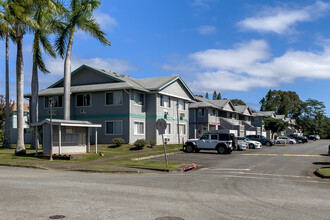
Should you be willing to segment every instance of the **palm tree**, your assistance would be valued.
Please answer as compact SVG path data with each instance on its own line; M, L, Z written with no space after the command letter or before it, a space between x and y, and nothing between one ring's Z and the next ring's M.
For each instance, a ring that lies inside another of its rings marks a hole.
M3 7L3 11L0 12L1 21L0 26L0 35L2 39L5 38L6 50L6 55L5 86L5 98L6 102L5 113L5 129L4 142L3 144L4 148L11 148L10 131L10 108L9 87L9 38L11 38L13 42L14 40L15 42L15 32L11 25L11 22L12 18L8 11L7 2L1 2L1 6Z
M9 13L13 15L13 24L15 28L16 34L17 47L16 68L16 76L17 98L17 144L15 152L16 155L22 155L26 154L25 146L24 141L24 136L23 103L24 80L24 76L23 47L23 37L25 33L25 29L29 27L29 28L36 29L38 26L34 19L31 16L32 8L33 4L33 0L7 0Z
M93 16L93 11L100 6L100 0L71 0L70 5L70 10L67 14L66 19L67 21L63 26L56 41L56 48L63 59L64 55L65 48L66 50L64 65L64 119L70 120L70 101L71 79L71 54L74 34L78 28L91 35L105 45L111 45L111 43L106 39L105 34L100 28L99 24Z
M34 18L38 24L39 28L34 31L33 52L33 64L32 71L31 90L32 94L31 103L31 123L36 123L38 119L38 92L39 88L38 73L38 69L44 73L49 73L44 62L41 49L42 49L51 56L55 58L56 57L56 53L48 38L48 35L53 33L59 25L58 18L61 12L64 12L65 10L62 5L55 1L51 0L35 0L33 14L34 12ZM32 129L32 138L31 149L38 149L39 143L36 129Z

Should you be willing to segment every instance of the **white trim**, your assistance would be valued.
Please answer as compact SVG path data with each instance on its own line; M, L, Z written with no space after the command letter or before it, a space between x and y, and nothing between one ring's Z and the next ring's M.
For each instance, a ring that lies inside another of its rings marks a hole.
M113 135L111 136L118 135L123 135L123 120L106 120L105 123L105 135ZM119 134L108 134L107 131L107 122L121 122L121 133Z
M146 125L145 121L139 120L133 120L133 134L136 135L145 135L146 131L146 128L145 123ZM142 123L143 123L143 134L137 134L135 128L135 122Z
M110 107L117 106L122 106L124 101L124 98L123 91L119 90L115 90L113 91L108 91L104 93L105 97L105 106L112 106ZM110 93L114 93L116 92L120 92L122 97L122 103L120 104L107 104L107 94Z
M158 94L166 95L172 97L182 99L188 101L192 101L194 100L184 97L175 95L163 92L158 92Z
M75 96L75 107L78 108L92 107L92 93L77 93ZM77 101L77 96L80 95L85 95L88 94L90 95L90 105L88 106L82 105L84 106L78 106L77 103L78 99Z

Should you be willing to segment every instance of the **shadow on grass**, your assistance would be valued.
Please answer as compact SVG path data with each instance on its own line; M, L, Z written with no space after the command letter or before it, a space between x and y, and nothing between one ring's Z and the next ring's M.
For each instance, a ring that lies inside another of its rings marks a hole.
M138 146L140 147L136 146L134 147L129 148L130 151L136 151L141 150L144 148L142 147Z
M116 148L117 148L121 146L122 145L111 145L109 146L107 147L109 148L113 148L111 149Z

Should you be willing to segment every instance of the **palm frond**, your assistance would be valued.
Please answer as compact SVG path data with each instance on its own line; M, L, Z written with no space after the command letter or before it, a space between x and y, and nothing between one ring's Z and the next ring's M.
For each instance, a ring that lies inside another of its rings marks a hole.
M110 40L109 42L105 36L107 35L100 29L100 26L95 18L92 17L88 19L85 19L85 22L82 22L79 26L79 28L83 30L85 32L92 35L95 38L101 42L102 44L111 46Z
M66 46L68 41L69 35L70 26L67 24L62 23L64 24L62 26L57 26L58 35L55 41L55 46L56 50L61 57L63 58L65 53Z

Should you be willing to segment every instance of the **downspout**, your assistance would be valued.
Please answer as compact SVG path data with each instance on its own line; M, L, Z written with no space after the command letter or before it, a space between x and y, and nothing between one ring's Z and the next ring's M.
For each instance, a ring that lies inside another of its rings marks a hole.
M128 144L131 143L131 115L130 117L131 109L131 93L129 92L125 89L124 88L124 92L126 92L128 94L129 98L128 102L129 106L128 119L129 123L129 127L128 131L129 129Z

